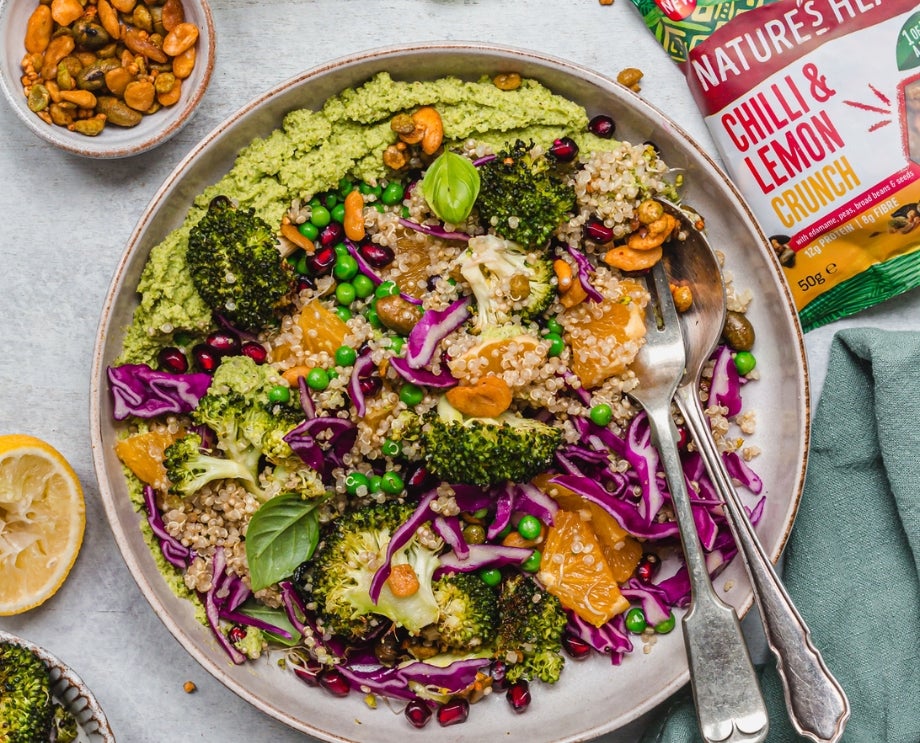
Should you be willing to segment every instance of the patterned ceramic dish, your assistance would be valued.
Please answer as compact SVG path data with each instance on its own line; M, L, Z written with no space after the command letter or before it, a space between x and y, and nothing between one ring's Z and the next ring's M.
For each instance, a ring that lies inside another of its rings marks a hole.
M10 642L26 647L44 662L50 672L52 696L74 715L80 727L79 743L115 743L115 738L105 714L95 697L82 680L72 669L46 650L28 641L6 632L0 630L0 642Z
M181 96L175 104L163 107L152 114L143 116L139 124L126 128L107 124L100 134L93 136L78 133L63 126L48 124L31 110L20 79L23 73L21 63L26 53L24 42L29 19L38 4L38 0L0 0L0 85L7 100L22 122L41 139L70 153L93 158L119 158L140 154L170 139L189 121L205 93L213 70L216 42L211 12L206 0L183 0L184 18L199 29L194 65L190 76L181 81Z
M183 221L193 196L225 174L242 148L278 127L288 110L320 106L330 96L362 83L381 70L403 80L454 75L469 79L514 70L587 107L589 116L607 112L616 118L618 138L632 142L654 141L668 164L685 172L684 200L706 216L709 238L725 253L737 286L751 288L757 296L749 315L758 333L758 364L763 379L746 390L745 402L757 411L758 431L752 440L762 447L756 470L765 482L767 505L758 529L770 557L777 559L792 527L805 472L810 415L805 349L791 297L765 237L738 193L706 153L677 124L624 87L588 69L538 53L474 43L451 42L374 50L313 69L260 96L228 119L196 146L159 189L139 222L116 272L103 311L93 363L91 420L95 466L106 511L123 556L150 604L178 640L210 673L256 707L296 729L330 741L376 741L415 738L428 741L495 740L513 735L521 741L584 741L628 724L678 690L689 678L681 632L661 636L651 653L634 652L616 669L601 655L568 665L558 685L541 686L526 714L515 714L503 700L489 700L462 725L446 728L430 725L420 731L409 726L394 704L370 710L359 693L340 699L306 686L269 657L239 666L231 664L206 627L196 621L192 604L175 596L160 573L138 526L141 518L130 501L122 468L113 450L116 434L105 369L120 353L125 330L137 305L136 285L150 250ZM751 606L754 596L737 559L719 577L716 589L743 613Z

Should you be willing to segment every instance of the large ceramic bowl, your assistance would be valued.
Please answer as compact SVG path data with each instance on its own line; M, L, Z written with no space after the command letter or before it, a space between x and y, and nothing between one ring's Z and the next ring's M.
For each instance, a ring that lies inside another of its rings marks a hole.
M618 137L635 142L653 140L671 165L685 170L685 200L706 216L710 239L725 255L736 282L757 294L749 313L758 333L757 355L762 380L746 388L746 404L757 410L758 432L751 439L764 450L755 467L765 482L768 505L758 530L770 556L778 559L792 526L803 483L809 430L809 401L804 344L790 296L767 241L740 196L704 151L675 123L622 86L590 70L533 52L466 43L441 43L371 51L306 72L255 99L206 137L166 180L144 212L116 272L102 314L93 363L92 426L95 465L107 514L123 556L150 604L177 639L209 672L254 706L297 729L330 741L431 740L498 740L509 736L534 742L584 740L625 725L679 689L689 680L681 632L661 636L651 653L635 652L618 668L601 656L567 666L562 681L553 687L541 685L528 712L517 716L503 700L491 700L460 726L440 729L435 723L418 732L388 708L368 709L359 693L342 700L306 686L268 660L233 667L206 628L196 622L191 605L175 597L158 571L138 526L140 518L129 501L121 466L112 449L116 435L105 370L117 355L137 301L135 287L150 249L181 223L195 195L228 171L241 147L278 127L284 114L295 108L320 106L329 96L361 83L382 69L401 79L431 78L451 74L475 79L487 73L514 71L539 79L556 92L585 105L589 113L611 113L616 119ZM752 605L752 591L737 560L718 579L718 592L743 613Z
M147 151L169 140L187 124L199 105L207 89L213 69L216 47L215 28L207 0L182 0L185 20L197 26L199 35L196 45L196 60L191 74L181 82L181 96L175 104L163 107L151 115L145 115L138 125L128 128L107 124L98 136L89 136L72 131L66 127L47 123L30 109L20 79L23 73L21 63L26 53L24 41L30 16L39 4L39 0L0 0L0 85L9 104L23 124L44 141L73 154L89 157L110 159L131 156Z

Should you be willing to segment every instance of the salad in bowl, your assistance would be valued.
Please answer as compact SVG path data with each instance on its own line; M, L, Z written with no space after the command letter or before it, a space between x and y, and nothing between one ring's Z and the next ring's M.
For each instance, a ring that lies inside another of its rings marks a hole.
M645 416L627 394L639 383L629 366L644 342L647 295L642 274L682 241L681 225L655 199L681 203L684 173L668 164L654 142L618 139L615 110L593 113L524 74L500 71L489 76L405 82L380 71L313 108L291 109L279 128L242 148L227 171L195 197L179 224L150 250L137 283L138 302L105 374L117 454L139 527L175 595L190 605L233 666L264 662L322 692L400 711L408 728L461 723L498 695L516 713L539 707L541 695L565 686L570 667L596 657L615 667L669 635L690 595L676 524ZM766 506L753 413L744 402L746 388L759 382L749 291L736 291L727 272L733 325L707 367L701 392L725 464L748 497L756 524ZM682 459L710 571L718 575L735 554L735 545L697 451L684 437ZM686 287L672 286L678 304L693 304ZM702 228L706 216L681 207Z

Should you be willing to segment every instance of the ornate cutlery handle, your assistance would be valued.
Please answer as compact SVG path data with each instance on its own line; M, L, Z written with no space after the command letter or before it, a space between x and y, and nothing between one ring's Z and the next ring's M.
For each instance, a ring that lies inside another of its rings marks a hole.
M850 713L848 700L842 688L826 666L821 655L812 642L809 630L779 579L756 534L717 449L696 392L695 383L679 386L675 397L714 484L725 502L729 524L751 580L769 646L776 659L790 720L800 734L820 743L832 743L840 738Z

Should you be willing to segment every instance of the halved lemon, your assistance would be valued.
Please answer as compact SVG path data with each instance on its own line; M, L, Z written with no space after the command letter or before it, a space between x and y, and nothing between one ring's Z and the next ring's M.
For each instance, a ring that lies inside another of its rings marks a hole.
M81 485L75 472L63 456L47 442L29 435L9 434L0 436L0 615L14 615L38 606L56 593L70 572L82 544L85 525L85 504Z

